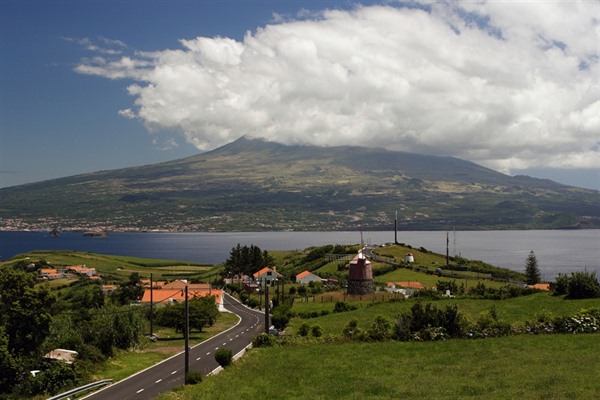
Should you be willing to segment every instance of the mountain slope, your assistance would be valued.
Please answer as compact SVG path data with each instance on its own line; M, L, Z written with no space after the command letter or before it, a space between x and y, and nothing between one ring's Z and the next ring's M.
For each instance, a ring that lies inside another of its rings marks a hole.
M521 176L510 177L470 162L448 157L438 157L368 148L342 147L287 146L275 143L242 138L232 143L203 154L159 164L93 173L0 189L0 215L4 229L14 227L20 218L22 227L46 229L54 225L70 228L102 227L106 229L167 229L184 231L209 230L281 230L390 229L397 210L401 229L452 229L565 228L600 227L600 203L597 191L575 188L544 180Z

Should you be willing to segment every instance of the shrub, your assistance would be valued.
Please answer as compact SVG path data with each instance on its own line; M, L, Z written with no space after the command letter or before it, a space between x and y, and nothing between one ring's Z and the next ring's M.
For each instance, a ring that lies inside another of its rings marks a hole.
M494 307L487 313L482 313L476 322L469 327L464 335L467 338L484 338L506 336L513 333L512 327L507 323L498 320Z
M321 337L323 332L322 328L319 324L315 325L311 328L311 332L313 337Z
M231 349L223 348L219 348L215 353L215 359L219 364L220 366L225 367L229 366L232 362L233 359L233 355Z
M251 308L258 308L260 303L259 302L257 299L253 298L248 298L246 302L247 306Z
M562 295L566 295L568 286L569 278L566 274L559 273L555 280L555 282L551 283L552 294L557 296Z
M396 320L394 327L394 338L401 341L409 341L412 337L411 331L410 327L412 318L410 314L406 313L402 313L404 314L400 314Z
M253 347L259 348L264 347L272 347L276 343L276 339L271 335L269 335L265 333L261 333L253 339L252 343Z
M458 285L457 285L455 280L451 281L438 281L436 285L437 291L441 293L445 293L448 289L452 295L458 293Z
M280 304L273 309L271 321L274 327L280 330L284 330L287 326L292 316L291 309L291 304L287 301L281 304Z
M308 336L308 335L310 331L310 325L307 323L305 322L299 327L298 332L299 335L304 337Z
M190 371L186 374L185 378L185 382L186 384L190 384L192 385L200 383L202 380L202 374L198 371Z
M377 316L371 327L367 333L371 340L380 341L386 340L390 338L391 334L391 324L385 317L381 316Z
M344 336L345 337L349 339L355 339L359 338L362 334L362 332L358 327L358 322L356 319L352 319L343 330L342 332Z
M580 299L600 297L600 285L594 273L580 272L573 272L568 282L567 289L567 298L574 299Z
M351 305L345 302L341 301L337 301L334 308L333 312L335 313L348 312L346 311L356 310L358 306Z
M440 309L429 303L424 306L418 302L412 306L410 313L404 313L398 316L395 323L392 336L399 340L442 340L448 337L458 337L462 336L466 329L466 322L456 305L448 306L444 309Z

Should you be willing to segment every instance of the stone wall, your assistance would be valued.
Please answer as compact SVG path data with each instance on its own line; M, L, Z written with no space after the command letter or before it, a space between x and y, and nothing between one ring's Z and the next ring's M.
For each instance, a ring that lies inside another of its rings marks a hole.
M353 295L361 295L374 293L374 288L372 280L349 280L348 283L348 294Z

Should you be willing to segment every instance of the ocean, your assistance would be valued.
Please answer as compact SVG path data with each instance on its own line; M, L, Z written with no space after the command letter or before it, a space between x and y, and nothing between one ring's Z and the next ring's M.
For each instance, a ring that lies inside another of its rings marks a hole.
M223 262L229 257L231 249L237 245L255 245L264 250L292 250L327 244L359 244L362 240L364 244L379 245L394 241L394 231L358 232L273 232L177 233L130 233L112 232L103 238L85 237L79 232L64 232L57 238L50 237L49 232L22 232L0 231L0 260L6 260L18 254L35 250L73 250L115 255L124 255L216 264ZM530 231L398 231L398 242L405 243L417 248L421 247L446 255L447 236L450 255L457 255L524 272L526 257L532 249L535 253L543 279L551 280L559 274L585 270L592 272L600 271L600 230L534 230Z

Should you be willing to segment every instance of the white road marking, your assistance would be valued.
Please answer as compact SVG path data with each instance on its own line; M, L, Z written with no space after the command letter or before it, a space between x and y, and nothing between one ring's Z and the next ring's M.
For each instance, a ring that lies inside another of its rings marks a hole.
M140 393L145 390L143 389L138 390L136 393Z
M200 360L202 358L200 357L199 357L195 360Z
M158 379L158 380L154 382L157 383L158 383L162 381L162 379Z
M174 371L171 373L172 375L177 373L177 371Z

